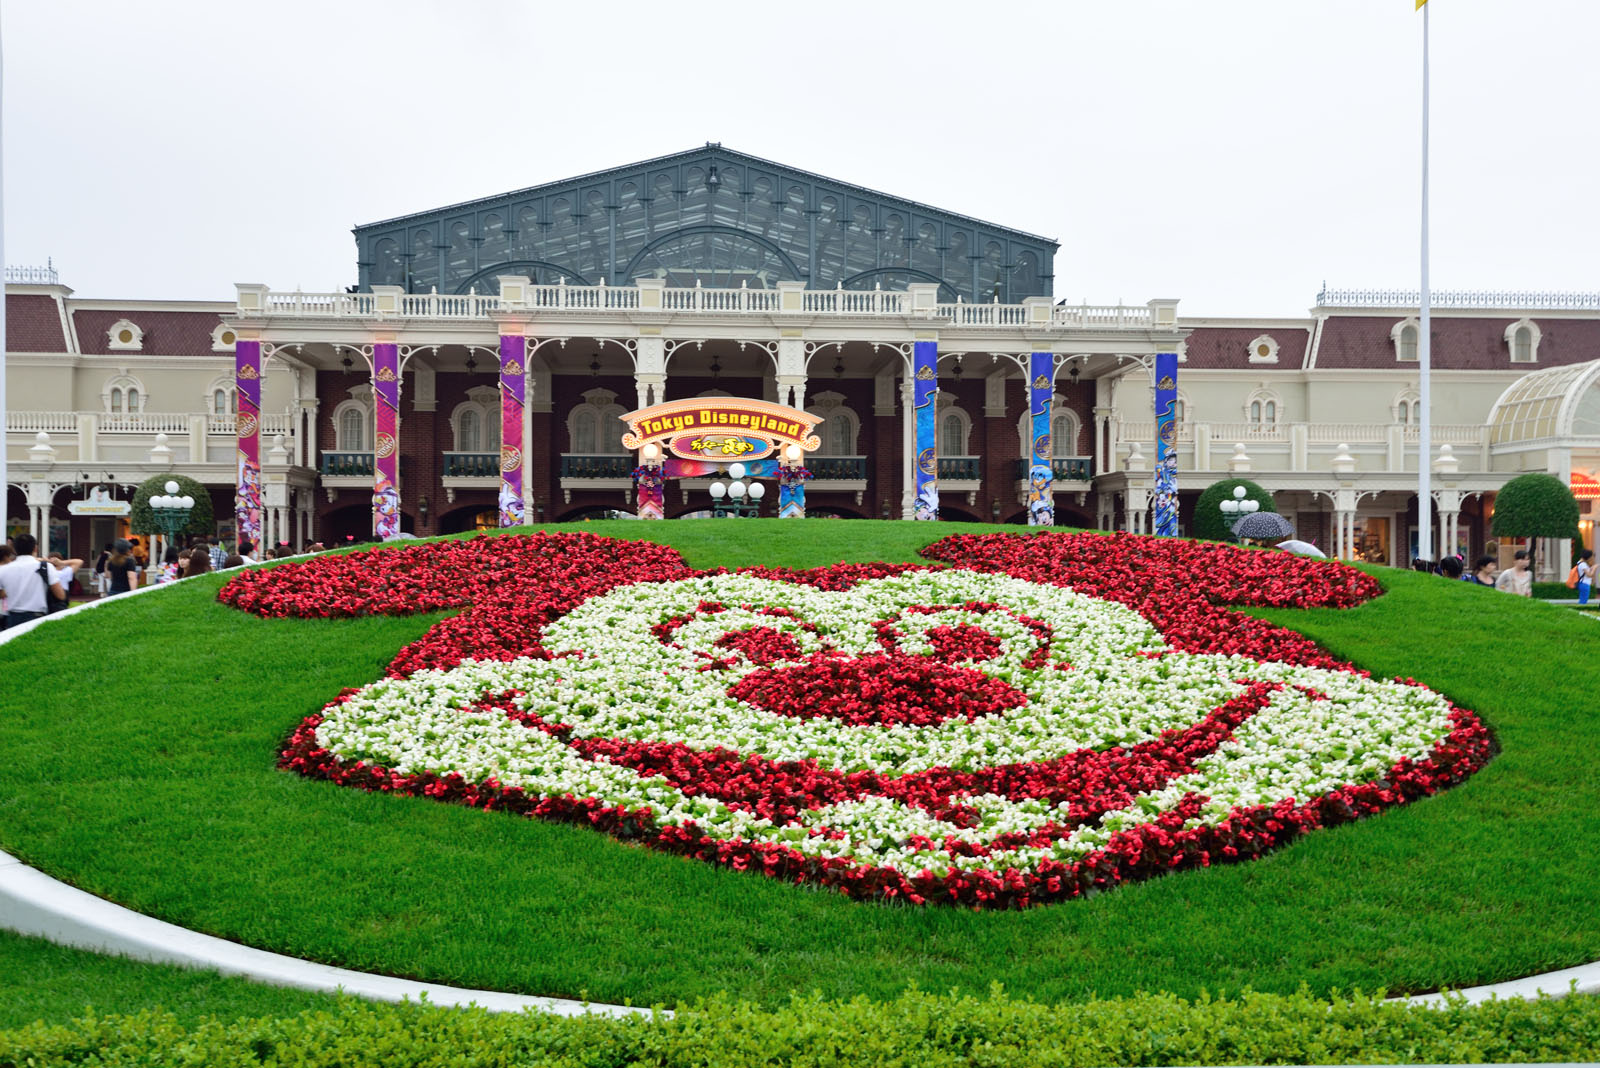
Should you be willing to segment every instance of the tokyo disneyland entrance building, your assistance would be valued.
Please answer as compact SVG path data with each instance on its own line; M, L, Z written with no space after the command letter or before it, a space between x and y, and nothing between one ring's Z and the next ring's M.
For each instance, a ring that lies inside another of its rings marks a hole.
M1186 336L1172 299L1131 306L1058 305L1051 295L1055 242L743 155L717 146L357 228L359 283L351 292L303 293L239 284L236 311L222 322L235 339L238 536L274 543L294 536L283 489L262 478L261 383L276 365L315 379L317 401L300 405L291 436L323 449L296 448L327 492L371 492L374 535L391 538L427 515L427 494L476 509L477 527L612 511L652 517L704 513L711 479L747 453L750 476L778 480L783 514L1052 521L1058 506L1078 525L1090 525L1086 500L1119 447L1111 414L1115 379L1142 372L1155 399L1152 484L1118 489L1130 526L1176 534L1174 402L1179 351ZM652 409L700 414L699 434L671 434ZM447 408L452 449L438 449L438 423ZM1136 446L1120 467L1136 471L1143 460ZM334 420L318 420L320 403L340 409Z

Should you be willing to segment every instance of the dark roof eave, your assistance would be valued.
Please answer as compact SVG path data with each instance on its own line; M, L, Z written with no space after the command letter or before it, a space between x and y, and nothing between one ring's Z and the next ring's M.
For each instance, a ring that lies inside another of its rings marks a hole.
M515 198L568 185L580 185L617 171L653 166L706 153L709 145L510 191L353 226L354 233ZM738 151L717 146L714 151L809 178L872 197L901 203L912 207L1047 244L1053 249L1059 249L1060 243L1054 239L872 189Z

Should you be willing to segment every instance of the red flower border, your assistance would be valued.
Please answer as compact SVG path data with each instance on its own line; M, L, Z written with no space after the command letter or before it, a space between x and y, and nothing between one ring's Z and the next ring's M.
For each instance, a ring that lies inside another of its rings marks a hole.
M916 876L836 858L817 858L777 844L713 838L694 825L659 825L648 808L631 811L593 798L532 796L517 787L426 773L405 775L361 762L345 762L315 743L321 712L296 727L280 755L280 768L354 788L412 795L548 819L578 822L664 851L783 879L831 886L852 897L1006 908L1078 897L1162 872L1253 858L1316 828L1348 822L1430 795L1469 776L1492 756L1493 740L1476 715L1452 707L1452 731L1424 761L1401 760L1379 782L1347 786L1315 799L1235 810L1217 824L1184 829L1206 800L1193 794L1154 821L1118 833L1104 846L1069 864L1045 860L1032 870L925 872ZM634 581L671 581L696 575L670 547L577 534L541 534L434 543L333 557L240 574L218 593L222 603L270 617L333 617L434 611L469 606L400 651L387 672L401 678L421 668L449 668L465 657L493 659L551 655L538 641L545 625L588 598ZM1381 592L1375 579L1344 565L1175 539L1047 533L964 535L943 539L922 552L932 560L1063 586L1126 605L1146 616L1178 651L1236 654L1336 670L1355 671L1295 632L1227 610L1222 606L1351 607ZM961 825L966 815L951 796L984 789L1069 802L1074 824L1088 822L1187 769L1265 702L1274 684L1257 684L1201 721L1126 750L1080 751L1046 762L962 772L939 769L902 777L842 773L807 762L782 763L735 752L615 739L570 740L579 752L668 778L681 788L777 819L808 807L872 793L888 794ZM927 565L843 564L810 570L751 568L744 573L832 590ZM952 854L975 855L1049 840L1064 829L1054 826L981 846L953 841L942 844ZM532 728L563 735L569 728L516 709L505 696L485 702Z

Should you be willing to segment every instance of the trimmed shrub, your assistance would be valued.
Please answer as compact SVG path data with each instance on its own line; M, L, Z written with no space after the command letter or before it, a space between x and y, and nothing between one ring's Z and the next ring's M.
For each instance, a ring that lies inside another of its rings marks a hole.
M1200 496L1195 508L1193 527L1193 536L1200 539L1218 541L1233 541L1231 526L1238 516L1225 517L1219 508L1220 501L1233 498L1235 487L1243 487L1246 491L1245 499L1257 501L1261 512L1277 512L1272 494L1254 482L1245 479L1229 478L1215 483L1205 489Z
M1493 534L1497 537L1578 538L1579 507L1571 489L1558 478L1544 473L1528 473L1510 480L1496 495L1494 503Z
M796 999L772 1012L722 996L686 1008L670 1019L497 1015L484 1011L377 1005L352 999L290 1018L202 1022L187 1029L170 1014L155 1012L123 1017L86 1017L66 1025L40 1024L0 1035L0 1068L73 1064L203 1066L446 1066L533 1065L581 1068L631 1065L736 1068L757 1064L800 1066L1006 1066L1408 1063L1585 1061L1600 1058L1600 999L1589 997L1420 1006L1362 996L1323 1001L1306 993L1189 1000L1157 993L1078 1004L1044 1005L1008 997L997 988L986 997L934 995L912 990L891 1001L825 1001L818 995Z
M149 502L151 497L166 493L165 484L170 480L179 484L178 496L191 495L195 501L188 523L180 534L211 536L216 528L209 488L191 478L177 474L154 475L140 484L135 492L130 518L130 525L133 533L144 534L166 533L157 524Z

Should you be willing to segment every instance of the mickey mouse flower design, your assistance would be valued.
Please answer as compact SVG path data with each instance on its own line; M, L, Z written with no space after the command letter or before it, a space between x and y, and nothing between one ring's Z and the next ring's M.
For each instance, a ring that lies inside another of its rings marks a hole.
M1471 716L1419 685L1375 679L1321 657L1272 658L1175 642L1129 605L1057 584L986 569L942 569L694 574L616 585L574 603L552 606L533 643L400 671L346 695L303 724L284 753L285 766L341 781L589 822L679 852L780 877L833 884L856 896L1013 905L1078 894L1172 868L1250 856L1303 831L1416 797L1463 776L1488 757L1487 734Z

